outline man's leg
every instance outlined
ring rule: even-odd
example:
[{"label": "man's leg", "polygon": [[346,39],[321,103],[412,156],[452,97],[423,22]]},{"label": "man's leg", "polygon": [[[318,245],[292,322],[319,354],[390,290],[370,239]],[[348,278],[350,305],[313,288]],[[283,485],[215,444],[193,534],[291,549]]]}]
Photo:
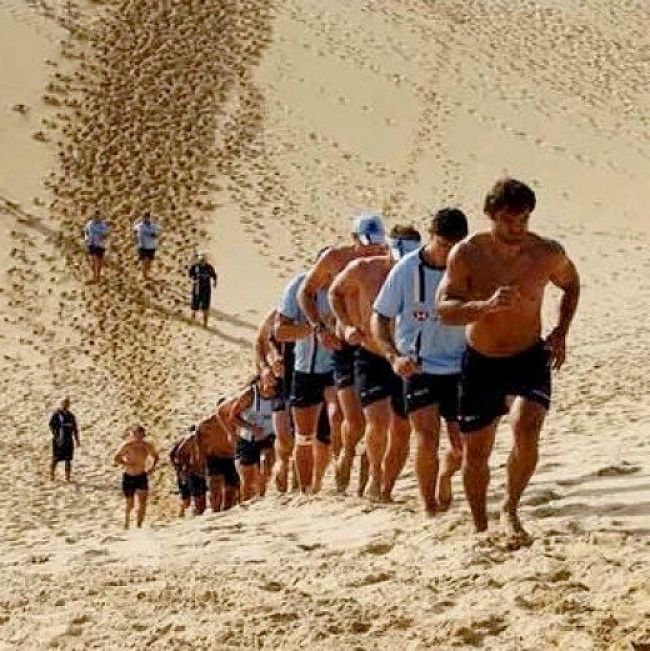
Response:
[{"label": "man's leg", "polygon": [[440,420],[438,409],[436,405],[428,405],[410,413],[410,423],[416,434],[416,449],[415,466],[418,483],[425,513],[431,516],[435,515],[436,510],[435,491],[438,472],[438,451]]},{"label": "man's leg", "polygon": [[209,313],[209,308],[207,308],[203,310],[203,326],[207,328]]},{"label": "man's leg", "polygon": [[131,512],[134,506],[134,495],[129,495],[125,497],[125,517],[124,528],[128,530],[130,525],[130,520]]},{"label": "man's leg", "polygon": [[191,498],[186,498],[181,496],[179,504],[179,517],[182,518],[185,516],[186,509],[190,507],[191,503]]},{"label": "man's leg", "polygon": [[380,499],[384,482],[383,469],[383,463],[387,447],[388,429],[391,417],[390,398],[386,397],[364,407],[363,411],[366,423],[365,430],[365,436],[366,452],[369,466],[370,484],[368,491],[368,496],[373,502]]},{"label": "man's leg", "polygon": [[65,481],[69,482],[71,478],[71,461],[66,460],[64,463],[65,477]]},{"label": "man's leg", "polygon": [[289,470],[294,443],[291,434],[291,428],[289,412],[285,409],[283,410],[274,412],[272,416],[274,429],[276,435],[275,448],[277,460],[275,472],[275,481],[278,492],[283,493],[287,491]]},{"label": "man's leg", "polygon": [[146,514],[147,501],[148,497],[148,491],[144,490],[139,490],[135,492],[138,499],[137,520],[137,526],[139,529],[142,525]]},{"label": "man's leg", "polygon": [[452,498],[452,489],[451,484],[454,473],[459,470],[462,464],[462,441],[457,421],[445,421],[448,437],[448,445],[444,454],[438,483],[437,500],[439,511],[445,511],[449,508]]},{"label": "man's leg", "polygon": [[405,464],[409,454],[409,443],[411,428],[409,420],[397,414],[391,409],[391,417],[389,429],[387,450],[384,459],[384,482],[382,492],[382,500],[387,502],[392,500],[392,493],[395,483],[401,472]]},{"label": "man's leg", "polygon": [[322,403],[305,407],[292,407],[292,411],[295,430],[295,451],[294,453],[298,478],[298,482],[300,490],[305,493],[311,488],[314,471],[314,442],[318,418]]},{"label": "man's leg", "polygon": [[488,525],[486,502],[487,489],[490,477],[489,458],[494,444],[495,434],[499,419],[495,419],[492,423],[481,429],[463,434],[463,480],[465,492],[471,510],[476,532],[486,531]]},{"label": "man's leg", "polygon": [[241,461],[239,470],[241,482],[240,491],[240,498],[242,502],[250,500],[258,494],[259,480],[259,467],[257,464],[247,465],[241,465]]},{"label": "man's leg", "polygon": [[205,491],[203,494],[197,495],[193,498],[193,515],[199,515],[203,514],[206,508],[206,496]]},{"label": "man's leg", "polygon": [[267,489],[268,482],[272,474],[275,463],[275,455],[274,448],[270,447],[262,452],[259,479],[259,493],[260,497],[264,497]]},{"label": "man's leg", "polygon": [[351,386],[337,391],[338,398],[343,417],[341,430],[342,440],[342,449],[338,461],[336,471],[336,482],[338,491],[344,493],[348,488],[357,445],[365,433],[365,422],[356,387]]},{"label": "man's leg", "polygon": [[57,464],[57,460],[53,458],[51,461],[50,466],[50,479],[53,481],[55,478],[55,472]]},{"label": "man's leg", "polygon": [[535,402],[517,398],[511,411],[513,438],[513,445],[507,463],[507,486],[506,495],[501,508],[502,514],[501,520],[508,533],[519,534],[526,534],[518,518],[517,511],[520,499],[536,467],[538,459],[538,446],[539,436],[546,414],[546,409],[541,405]]},{"label": "man's leg", "polygon": [[220,475],[213,474],[209,476],[210,505],[213,512],[218,512],[222,510],[222,494],[224,487],[224,478]]}]

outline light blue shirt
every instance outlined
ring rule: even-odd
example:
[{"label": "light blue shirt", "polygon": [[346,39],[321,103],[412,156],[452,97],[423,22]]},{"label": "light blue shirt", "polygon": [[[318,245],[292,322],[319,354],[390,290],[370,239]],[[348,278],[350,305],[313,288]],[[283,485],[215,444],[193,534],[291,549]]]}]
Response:
[{"label": "light blue shirt", "polygon": [[105,248],[105,240],[109,230],[108,224],[102,220],[91,220],[86,223],[84,230],[84,241],[87,246],[94,246],[102,248]]},{"label": "light blue shirt", "polygon": [[158,238],[160,231],[160,229],[158,225],[152,222],[145,223],[142,219],[135,223],[133,230],[136,234],[138,248],[149,249],[156,249],[158,244]]},{"label": "light blue shirt", "polygon": [[460,373],[461,358],[466,345],[464,327],[444,325],[440,320],[435,307],[435,296],[437,288],[444,273],[444,269],[438,269],[427,263],[422,256],[422,248],[401,259],[391,270],[374,303],[374,311],[387,318],[395,318],[395,345],[401,355],[410,357],[421,364],[422,372],[432,374],[443,375]]},{"label": "light blue shirt", "polygon": [[[294,370],[304,373],[330,373],[333,369],[333,353],[325,348],[318,342],[317,334],[313,333],[307,337],[296,341],[294,352],[295,357]],[[281,314],[290,319],[296,324],[306,324],[307,320],[298,303],[298,292],[306,275],[305,271],[294,278],[285,288],[278,310]],[[327,316],[330,310],[326,291],[320,290],[317,297],[317,306],[321,317]]]}]

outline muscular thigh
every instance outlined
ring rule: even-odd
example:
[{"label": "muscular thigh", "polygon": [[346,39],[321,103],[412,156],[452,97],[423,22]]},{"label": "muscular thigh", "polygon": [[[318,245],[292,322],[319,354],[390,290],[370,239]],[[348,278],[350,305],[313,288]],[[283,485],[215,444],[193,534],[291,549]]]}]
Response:
[{"label": "muscular thigh", "polygon": [[338,398],[344,418],[349,422],[362,422],[364,417],[360,400],[356,387],[350,386],[337,391]]},{"label": "muscular thigh", "polygon": [[517,397],[514,401],[510,414],[512,429],[515,437],[521,436],[538,438],[545,419],[547,411],[545,407],[537,402],[520,397]]},{"label": "muscular thigh", "polygon": [[386,397],[364,407],[363,412],[367,423],[371,423],[377,426],[387,428],[390,422],[391,417],[390,398]]},{"label": "muscular thigh", "polygon": [[438,406],[434,404],[415,410],[409,414],[409,420],[413,429],[418,433],[427,435],[438,436],[440,427],[440,418]]},{"label": "muscular thigh", "polygon": [[316,428],[320,411],[322,407],[322,404],[318,404],[307,407],[292,407],[292,413],[296,432],[302,435],[310,436],[316,434]]}]

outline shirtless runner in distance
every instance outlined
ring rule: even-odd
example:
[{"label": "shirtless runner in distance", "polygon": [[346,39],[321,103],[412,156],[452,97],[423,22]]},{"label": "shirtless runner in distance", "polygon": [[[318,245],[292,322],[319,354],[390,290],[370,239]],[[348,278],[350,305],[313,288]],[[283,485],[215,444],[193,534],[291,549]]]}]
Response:
[{"label": "shirtless runner in distance", "polygon": [[[145,517],[148,494],[148,477],[155,470],[159,457],[158,453],[152,444],[145,440],[146,431],[143,425],[136,425],[132,429],[128,439],[121,445],[114,457],[114,462],[124,468],[124,473],[122,479],[122,490],[125,497],[125,530],[130,527],[130,515],[134,505],[134,496],[138,497],[137,527],[141,527]],[[151,459],[151,466],[147,465]]]},{"label": "shirtless runner in distance", "polygon": [[228,510],[236,503],[239,489],[239,478],[234,461],[235,443],[236,439],[234,426],[229,422],[229,410],[232,404],[232,400],[220,399],[217,403],[214,414],[199,423],[196,432],[196,440],[205,458],[207,470],[211,509],[215,512]]},{"label": "shirtless runner in distance", "polygon": [[[352,261],[364,257],[382,255],[386,254],[385,231],[382,216],[374,214],[360,215],[355,221],[352,233],[353,244],[333,246],[321,257],[308,273],[299,292],[298,300],[308,322],[315,331],[322,346],[334,352],[334,376],[338,398],[343,415],[342,432],[342,448],[336,468],[336,481],[338,490],[343,493],[349,486],[351,470],[358,443],[364,435],[365,421],[354,379],[354,357],[356,345],[351,345],[344,340],[342,330],[338,327],[333,328],[322,320],[317,309],[317,298],[319,290],[328,290],[335,277]],[[359,493],[362,494],[367,480],[367,459],[363,454]]]},{"label": "shirtless runner in distance", "polygon": [[365,439],[370,475],[368,495],[371,500],[390,501],[393,487],[406,461],[409,449],[410,425],[405,411],[403,395],[404,389],[402,379],[394,373],[381,348],[371,334],[370,322],[376,297],[394,263],[404,255],[420,247],[420,234],[413,227],[396,225],[389,234],[390,254],[359,259],[348,264],[332,283],[329,294],[332,310],[343,330],[343,337],[348,344],[358,345],[355,362],[355,373],[365,420]]},{"label": "shirtless runner in distance", "polygon": [[[485,199],[484,211],[491,221],[490,230],[470,237],[453,249],[437,296],[440,318],[447,324],[466,324],[468,346],[462,363],[461,382],[460,425],[464,440],[463,479],[476,530],[487,530],[486,494],[489,481],[489,460],[499,419],[510,410],[514,442],[507,464],[506,496],[501,507],[501,521],[507,533],[518,537],[527,536],[517,515],[518,503],[537,465],[539,434],[550,403],[551,385],[551,368],[559,370],[565,359],[566,337],[578,304],[580,285],[577,270],[559,243],[528,231],[528,220],[536,204],[535,194],[527,185],[513,179],[498,180]],[[545,287],[550,282],[563,290],[558,323],[546,339],[542,340],[541,310]],[[515,397],[511,410],[508,399]]]}]

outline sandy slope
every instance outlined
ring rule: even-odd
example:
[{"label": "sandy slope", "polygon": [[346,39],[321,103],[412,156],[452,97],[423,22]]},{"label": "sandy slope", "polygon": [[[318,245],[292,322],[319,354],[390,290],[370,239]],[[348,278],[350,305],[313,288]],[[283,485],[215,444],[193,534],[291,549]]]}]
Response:
[{"label": "sandy slope", "polygon": [[[70,647],[344,648],[649,648],[649,606],[650,460],[649,313],[648,136],[650,13],[645,2],[528,0],[517,2],[287,0],[232,2],[55,3],[0,0],[0,187],[2,306],[0,349],[1,469],[8,482],[1,502],[0,639],[9,648]],[[150,529],[125,535],[119,530],[117,474],[107,461],[125,427],[137,417],[151,424],[157,443],[165,449],[176,430],[209,410],[217,394],[232,389],[248,375],[251,337],[259,317],[276,302],[282,286],[322,245],[345,237],[351,213],[363,207],[381,207],[392,220],[422,224],[429,210],[448,202],[464,206],[477,229],[484,226],[479,204],[486,189],[501,172],[528,179],[539,193],[534,226],[563,241],[580,268],[585,288],[566,369],[556,377],[556,400],[546,426],[539,470],[525,496],[523,514],[536,538],[531,548],[509,550],[502,539],[474,540],[463,500],[433,524],[419,518],[412,466],[398,485],[396,506],[380,507],[327,495],[312,502],[275,497],[228,514],[179,523],[169,521],[173,500],[167,468],[157,478]],[[45,481],[47,413],[62,392],[71,393],[84,437],[72,487]],[[207,332],[186,321],[184,267],[195,248],[209,250],[222,277],[215,314]],[[86,286],[78,235],[88,209],[97,203],[115,224],[106,283],[100,288]],[[143,288],[133,261],[128,226],[146,205],[157,213],[166,231],[154,285]],[[508,435],[504,428],[495,451],[491,504],[501,497]],[[546,311],[551,319],[557,300],[551,291]]]}]

